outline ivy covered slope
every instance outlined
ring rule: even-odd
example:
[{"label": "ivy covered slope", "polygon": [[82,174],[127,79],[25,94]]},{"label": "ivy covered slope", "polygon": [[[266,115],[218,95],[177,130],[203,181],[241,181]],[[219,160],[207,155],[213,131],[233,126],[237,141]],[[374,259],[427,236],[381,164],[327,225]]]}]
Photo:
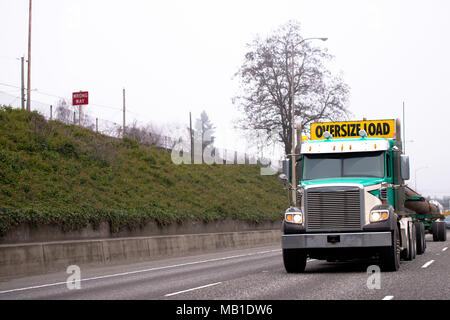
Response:
[{"label": "ivy covered slope", "polygon": [[0,236],[16,225],[23,223],[60,225],[66,230],[74,230],[85,226],[89,223],[96,225],[103,221],[109,222],[113,231],[141,226],[149,221],[156,221],[161,224],[191,220],[209,221],[230,218],[253,222],[281,220],[286,204],[286,193],[278,182],[276,176],[260,176],[259,167],[252,165],[176,165],[172,163],[169,153],[156,148],[143,146],[128,138],[120,139],[108,137],[74,125],[67,125],[57,121],[47,121],[37,113],[1,107],[0,118]]}]

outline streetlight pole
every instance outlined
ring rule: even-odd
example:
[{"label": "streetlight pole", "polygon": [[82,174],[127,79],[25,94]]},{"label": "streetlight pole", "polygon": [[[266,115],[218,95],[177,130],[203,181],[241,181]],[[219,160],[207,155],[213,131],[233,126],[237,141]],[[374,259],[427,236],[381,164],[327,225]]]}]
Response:
[{"label": "streetlight pole", "polygon": [[295,105],[294,101],[295,93],[295,88],[294,81],[295,83],[294,64],[294,48],[299,45],[308,40],[320,40],[325,41],[329,38],[307,38],[302,40],[296,44],[292,46],[291,53],[291,96],[292,94],[291,101],[291,168],[292,172],[291,176],[292,190],[292,201],[294,206],[296,206],[296,191],[297,189],[295,167],[296,165],[295,150]]},{"label": "streetlight pole", "polygon": [[429,167],[427,166],[423,166],[425,167],[421,167],[415,170],[415,182],[414,180],[415,185],[415,189],[414,191],[418,192],[417,189],[417,172],[423,169],[425,169]]}]

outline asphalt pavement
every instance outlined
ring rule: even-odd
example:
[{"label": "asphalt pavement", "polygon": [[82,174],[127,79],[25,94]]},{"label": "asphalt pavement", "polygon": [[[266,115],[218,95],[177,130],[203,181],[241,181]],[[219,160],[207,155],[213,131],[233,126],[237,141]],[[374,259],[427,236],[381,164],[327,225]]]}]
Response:
[{"label": "asphalt pavement", "polygon": [[69,274],[64,270],[58,273],[0,280],[0,300],[45,299],[121,299],[140,300],[145,299],[158,300],[163,299],[200,300],[303,300],[307,299],[336,300],[360,299],[371,300],[425,299],[430,300],[450,298],[450,241],[433,243],[431,235],[427,235],[427,249],[424,255],[418,255],[414,261],[401,261],[400,271],[376,274],[368,273],[368,268],[377,262],[360,260],[336,263],[314,260],[308,261],[305,274],[287,274],[284,269],[279,245],[221,252],[179,258],[112,266],[80,268],[80,281],[76,281],[77,273]]}]

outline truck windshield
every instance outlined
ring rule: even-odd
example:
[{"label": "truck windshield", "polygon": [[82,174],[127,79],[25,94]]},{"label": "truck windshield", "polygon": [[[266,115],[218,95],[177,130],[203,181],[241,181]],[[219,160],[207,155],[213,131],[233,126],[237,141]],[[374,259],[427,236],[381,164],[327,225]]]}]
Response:
[{"label": "truck windshield", "polygon": [[380,178],[384,177],[384,154],[383,150],[378,152],[371,152],[332,154],[306,154],[303,158],[303,180],[307,180],[327,178],[346,177],[376,177]]}]

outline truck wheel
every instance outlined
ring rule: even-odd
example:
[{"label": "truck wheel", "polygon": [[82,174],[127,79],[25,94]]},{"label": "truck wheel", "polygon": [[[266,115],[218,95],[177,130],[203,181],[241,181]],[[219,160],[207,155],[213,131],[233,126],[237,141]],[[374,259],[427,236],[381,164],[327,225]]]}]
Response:
[{"label": "truck wheel", "polygon": [[423,227],[423,252],[425,253],[427,247],[426,236],[427,232],[425,228],[425,224],[423,222],[421,223]]},{"label": "truck wheel", "polygon": [[444,221],[439,221],[438,228],[438,241],[446,241],[447,239],[446,229],[446,225]]},{"label": "truck wheel", "polygon": [[400,266],[400,240],[398,226],[396,225],[394,230],[392,234],[392,243],[390,247],[383,248],[380,255],[380,259],[381,269],[384,271],[397,271]]},{"label": "truck wheel", "polygon": [[444,221],[435,221],[432,223],[433,241],[446,241],[446,225]]},{"label": "truck wheel", "polygon": [[417,238],[416,234],[417,232],[416,227],[414,223],[412,223],[412,231],[411,240],[412,245],[411,247],[412,251],[412,255],[411,260],[415,259],[416,258],[417,248]]},{"label": "truck wheel", "polygon": [[433,221],[432,223],[432,227],[433,241],[438,241],[438,225],[437,221]]},{"label": "truck wheel", "polygon": [[424,253],[425,251],[425,239],[424,226],[422,222],[414,222],[414,223],[416,230],[416,236],[417,250],[417,254],[420,255]]},{"label": "truck wheel", "polygon": [[[408,240],[408,245],[405,250],[404,249],[401,256],[404,260],[409,261],[410,261],[414,259],[414,241],[416,237],[414,231],[414,224],[409,222],[408,223],[408,228],[406,236],[407,236]],[[410,233],[410,229],[411,227],[412,231]]]},{"label": "truck wheel", "polygon": [[[408,261],[412,261],[415,257],[415,246],[416,248],[415,242],[416,238],[415,227],[413,223],[411,222],[412,223],[408,223],[408,230],[407,234],[408,240],[408,245],[407,249],[403,253],[403,258]],[[410,229],[411,227],[412,231],[410,233]]]},{"label": "truck wheel", "polygon": [[301,249],[283,249],[283,260],[285,268],[288,273],[303,273],[305,270],[307,258],[307,255],[305,251]]}]

